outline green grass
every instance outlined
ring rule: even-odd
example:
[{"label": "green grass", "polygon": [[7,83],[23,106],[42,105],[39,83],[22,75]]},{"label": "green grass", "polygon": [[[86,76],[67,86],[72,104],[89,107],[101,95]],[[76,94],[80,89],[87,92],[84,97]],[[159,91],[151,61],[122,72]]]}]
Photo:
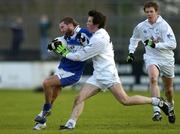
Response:
[{"label": "green grass", "polygon": [[[59,134],[64,133],[71,134],[114,134],[118,133],[125,134],[179,134],[180,122],[179,123],[180,115],[180,92],[175,92],[176,115],[177,119],[174,125],[168,123],[167,118],[163,113],[163,120],[160,122],[153,122],[151,119],[152,113],[152,109],[150,105],[146,105],[126,107],[118,103],[114,98],[110,92],[101,93],[97,95],[86,101],[84,112],[81,116],[75,129],[70,131],[62,131],[58,130],[60,124],[64,124],[70,115],[73,102],[75,95],[79,92],[70,90],[66,91],[62,91],[60,95],[54,105],[53,109],[52,114],[48,119],[47,123],[48,127],[46,130],[40,131],[33,131],[32,128],[34,124],[33,120],[36,114],[40,112],[40,108],[42,107],[44,97],[42,93],[36,93],[32,91],[26,90],[21,91],[17,90],[0,90],[0,99],[1,97],[0,106],[0,134],[32,134],[39,133],[46,134]],[[145,95],[149,96],[149,93],[145,92],[128,92],[129,95],[138,94]]]}]

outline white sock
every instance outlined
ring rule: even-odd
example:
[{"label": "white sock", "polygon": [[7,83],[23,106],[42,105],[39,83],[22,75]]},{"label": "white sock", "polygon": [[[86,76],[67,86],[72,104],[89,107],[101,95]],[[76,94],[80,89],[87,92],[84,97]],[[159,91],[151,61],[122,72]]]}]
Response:
[{"label": "white sock", "polygon": [[160,108],[157,106],[153,106],[153,112],[156,113],[154,112],[159,112],[160,114]]},{"label": "white sock", "polygon": [[169,111],[174,110],[174,101],[170,102],[168,102],[169,110]]},{"label": "white sock", "polygon": [[43,111],[41,111],[38,115],[42,117],[43,115]]},{"label": "white sock", "polygon": [[168,105],[171,107],[175,106],[174,105],[174,99],[172,102],[168,102]]},{"label": "white sock", "polygon": [[154,106],[158,106],[158,105],[160,101],[160,99],[156,97],[152,97],[152,105]]}]

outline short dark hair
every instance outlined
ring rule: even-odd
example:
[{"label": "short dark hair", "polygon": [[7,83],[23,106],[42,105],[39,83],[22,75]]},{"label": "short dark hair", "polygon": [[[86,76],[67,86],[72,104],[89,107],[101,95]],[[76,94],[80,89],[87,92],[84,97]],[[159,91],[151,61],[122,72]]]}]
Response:
[{"label": "short dark hair", "polygon": [[73,24],[74,27],[75,25],[75,28],[78,24],[78,22],[74,19],[70,17],[67,17],[63,18],[60,22],[60,23],[63,22],[66,24]]},{"label": "short dark hair", "polygon": [[104,28],[105,27],[106,19],[106,15],[105,17],[102,13],[95,10],[90,10],[88,13],[89,16],[92,17],[93,17],[93,24],[99,24],[98,28]]},{"label": "short dark hair", "polygon": [[156,2],[151,1],[147,2],[144,4],[144,12],[146,8],[148,8],[152,7],[156,10],[154,11],[159,11],[159,6]]}]

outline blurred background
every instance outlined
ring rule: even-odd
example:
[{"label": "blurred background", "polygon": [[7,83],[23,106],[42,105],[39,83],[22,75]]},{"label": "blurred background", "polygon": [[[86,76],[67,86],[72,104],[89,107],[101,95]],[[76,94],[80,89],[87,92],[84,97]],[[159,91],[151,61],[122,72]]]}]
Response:
[{"label": "blurred background", "polygon": [[[107,24],[106,28],[112,39],[115,51],[115,59],[120,76],[124,84],[127,88],[132,89],[136,85],[140,86],[144,85],[147,90],[148,82],[143,63],[143,58],[144,49],[142,45],[139,46],[135,53],[136,61],[133,65],[126,64],[125,62],[128,52],[129,39],[132,35],[133,29],[138,23],[145,19],[143,10],[143,6],[146,0],[79,0],[9,0],[1,0],[0,3],[0,88],[9,87],[25,87],[29,88],[38,86],[45,77],[53,71],[58,63],[58,60],[48,56],[45,49],[48,42],[59,35],[59,31],[58,26],[59,22],[63,17],[68,16],[75,18],[82,27],[86,27],[87,14],[89,10],[94,9],[101,11],[107,16]],[[177,42],[177,47],[175,51],[176,67],[176,74],[175,85],[179,86],[180,80],[180,46],[178,45],[180,41],[180,0],[157,0],[161,9],[160,13],[163,17],[171,26],[175,34]],[[91,74],[92,70],[91,61],[89,61],[85,71],[84,76]]]}]

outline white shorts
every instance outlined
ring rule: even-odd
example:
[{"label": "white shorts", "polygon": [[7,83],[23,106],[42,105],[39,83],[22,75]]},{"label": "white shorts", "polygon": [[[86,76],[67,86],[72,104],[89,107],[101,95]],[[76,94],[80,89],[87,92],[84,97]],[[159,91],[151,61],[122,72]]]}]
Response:
[{"label": "white shorts", "polygon": [[147,70],[149,66],[150,65],[156,65],[158,68],[160,72],[160,75],[163,76],[170,78],[173,78],[175,76],[174,71],[175,67],[174,64],[174,60],[161,60],[157,59],[159,60],[155,59],[148,58],[144,59],[146,68]]},{"label": "white shorts", "polygon": [[105,77],[101,76],[103,77],[97,79],[95,75],[93,75],[85,82],[91,84],[95,86],[96,86],[102,90],[104,90],[110,88],[112,85],[113,87],[113,84],[117,83],[121,83],[120,79],[118,75],[117,73],[116,75],[109,77]]}]

